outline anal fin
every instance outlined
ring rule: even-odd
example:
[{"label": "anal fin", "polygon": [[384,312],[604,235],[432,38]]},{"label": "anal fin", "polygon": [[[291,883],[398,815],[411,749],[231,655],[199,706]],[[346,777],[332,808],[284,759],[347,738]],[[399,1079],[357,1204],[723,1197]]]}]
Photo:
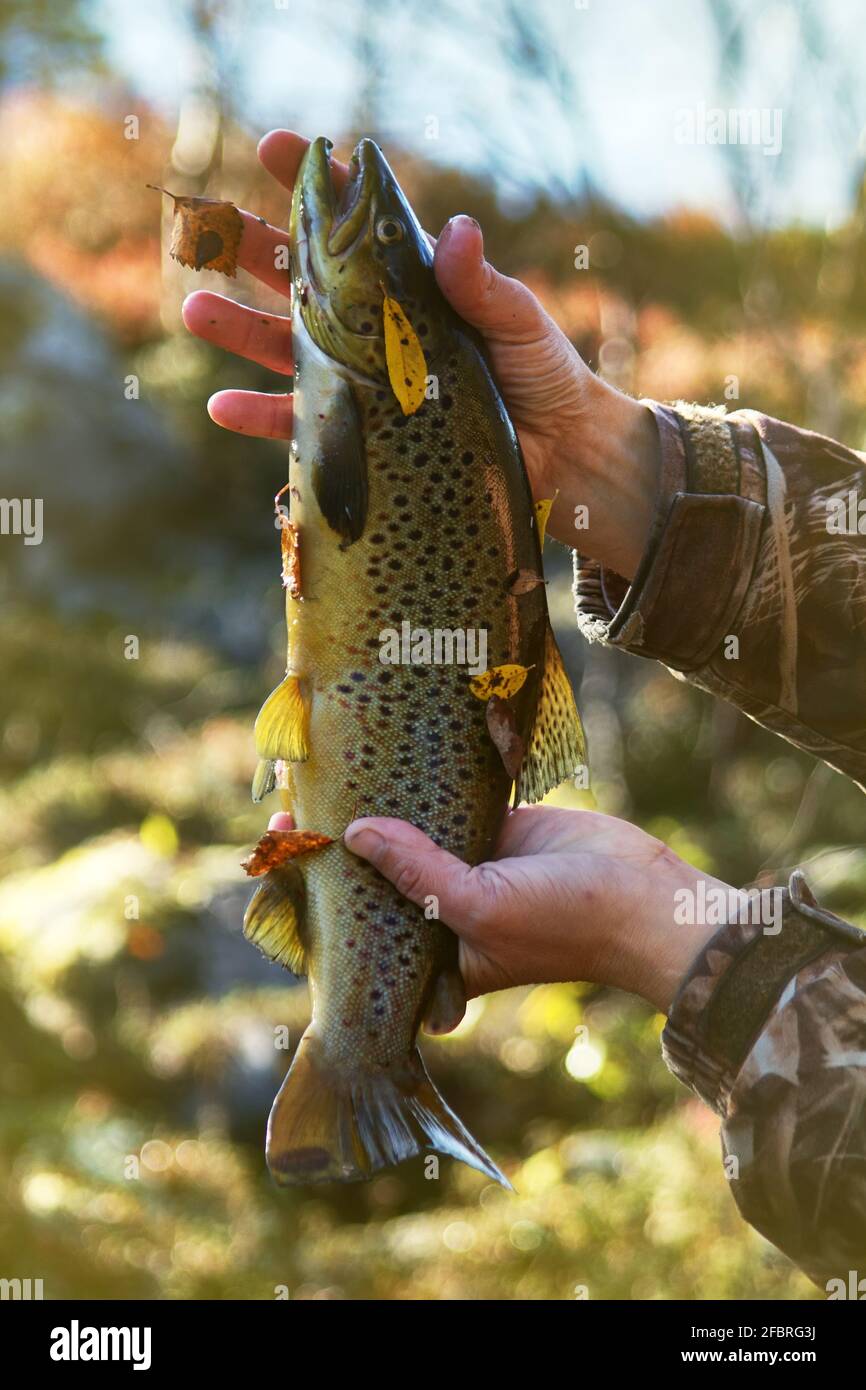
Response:
[{"label": "anal fin", "polygon": [[306,972],[306,953],[302,938],[306,894],[303,873],[297,865],[288,864],[269,871],[262,879],[246,910],[243,928],[245,936],[269,959],[283,965],[294,974],[301,975]]},{"label": "anal fin", "polygon": [[425,1031],[431,1035],[448,1034],[463,1020],[466,1008],[466,992],[462,976],[456,964],[444,968],[436,977],[426,1004],[423,1022]]}]

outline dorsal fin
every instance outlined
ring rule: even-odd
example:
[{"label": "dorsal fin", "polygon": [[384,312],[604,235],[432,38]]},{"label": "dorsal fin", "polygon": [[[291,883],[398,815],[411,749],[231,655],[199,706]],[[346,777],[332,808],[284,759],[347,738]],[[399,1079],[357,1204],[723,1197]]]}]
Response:
[{"label": "dorsal fin", "polygon": [[544,668],[534,722],[527,744],[519,776],[515,801],[538,802],[551,790],[568,777],[572,777],[585,762],[586,750],[584,735],[570,683],[552,629],[548,619],[545,637]]}]

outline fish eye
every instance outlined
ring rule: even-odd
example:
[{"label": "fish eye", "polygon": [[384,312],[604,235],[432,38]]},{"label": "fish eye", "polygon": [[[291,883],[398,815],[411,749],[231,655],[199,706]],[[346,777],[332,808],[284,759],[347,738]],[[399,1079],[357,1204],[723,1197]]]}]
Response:
[{"label": "fish eye", "polygon": [[387,216],[380,219],[376,225],[376,235],[378,240],[385,244],[392,244],[401,240],[404,234],[404,229],[402,223],[394,217]]}]

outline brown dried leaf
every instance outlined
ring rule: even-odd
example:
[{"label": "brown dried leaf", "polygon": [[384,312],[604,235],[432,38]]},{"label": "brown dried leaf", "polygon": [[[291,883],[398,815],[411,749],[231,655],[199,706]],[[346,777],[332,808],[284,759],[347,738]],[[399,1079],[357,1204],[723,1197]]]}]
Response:
[{"label": "brown dried leaf", "polygon": [[172,197],[174,204],[174,219],[171,243],[169,249],[171,256],[182,264],[198,270],[205,268],[235,277],[238,251],[243,230],[243,218],[233,203],[214,199],[176,195],[154,185],[147,185]]},{"label": "brown dried leaf", "polygon": [[521,595],[531,591],[538,586],[546,583],[543,577],[530,570],[524,569],[519,569],[509,588],[509,593],[513,595]]},{"label": "brown dried leaf", "polygon": [[241,864],[248,876],[259,876],[302,854],[322,849],[333,842],[332,837],[313,831],[280,831],[272,830],[263,834],[252,852]]},{"label": "brown dried leaf", "polygon": [[516,717],[513,709],[506,700],[494,695],[488,700],[486,708],[486,718],[488,730],[495,745],[499,751],[504,767],[513,781],[517,781],[524,756],[524,744],[516,726]]},{"label": "brown dried leaf", "polygon": [[282,579],[283,587],[287,589],[292,597],[299,600],[302,596],[301,591],[300,560],[300,541],[297,527],[284,516],[281,522],[281,541]]}]

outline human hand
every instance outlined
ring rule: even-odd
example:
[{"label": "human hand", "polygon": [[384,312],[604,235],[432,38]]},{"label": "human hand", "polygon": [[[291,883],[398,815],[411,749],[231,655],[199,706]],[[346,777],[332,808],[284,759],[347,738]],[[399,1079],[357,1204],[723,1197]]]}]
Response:
[{"label": "human hand", "polygon": [[[450,219],[434,248],[434,269],[440,287],[457,312],[485,336],[493,369],[521,443],[535,497],[557,498],[548,523],[548,532],[566,544],[575,545],[574,508],[580,503],[588,508],[589,526],[580,532],[581,551],[632,579],[647,540],[654,502],[658,469],[655,425],[647,409],[595,377],[531,291],[519,281],[502,275],[484,260],[482,231],[473,218],[461,215]],[[183,305],[183,320],[190,332],[285,376],[292,373],[290,318],[248,309],[221,295],[198,290]],[[207,404],[212,419],[223,427],[254,436],[291,439],[292,428],[291,396],[229,390],[216,393]],[[291,287],[285,270],[275,269],[275,249],[286,244],[287,233],[245,212],[238,264],[261,282],[289,297]],[[258,147],[261,164],[290,192],[308,141],[293,132],[277,130],[266,135]],[[347,178],[347,166],[333,159],[333,173],[338,189]]]},{"label": "human hand", "polygon": [[[593,812],[537,806],[519,808],[507,816],[492,860],[473,868],[433,843],[423,832],[401,820],[368,817],[351,823],[343,837],[347,848],[367,859],[410,900],[423,907],[431,895],[438,899],[439,918],[460,937],[459,961],[468,997],[521,984],[584,980],[615,986],[640,995],[666,1013],[677,987],[696,954],[718,927],[677,925],[674,920],[675,892],[686,888],[697,892],[698,881],[727,890],[727,886],[684,862],[663,843],[627,822]],[[292,829],[291,817],[281,812],[271,819],[270,829]]]}]

